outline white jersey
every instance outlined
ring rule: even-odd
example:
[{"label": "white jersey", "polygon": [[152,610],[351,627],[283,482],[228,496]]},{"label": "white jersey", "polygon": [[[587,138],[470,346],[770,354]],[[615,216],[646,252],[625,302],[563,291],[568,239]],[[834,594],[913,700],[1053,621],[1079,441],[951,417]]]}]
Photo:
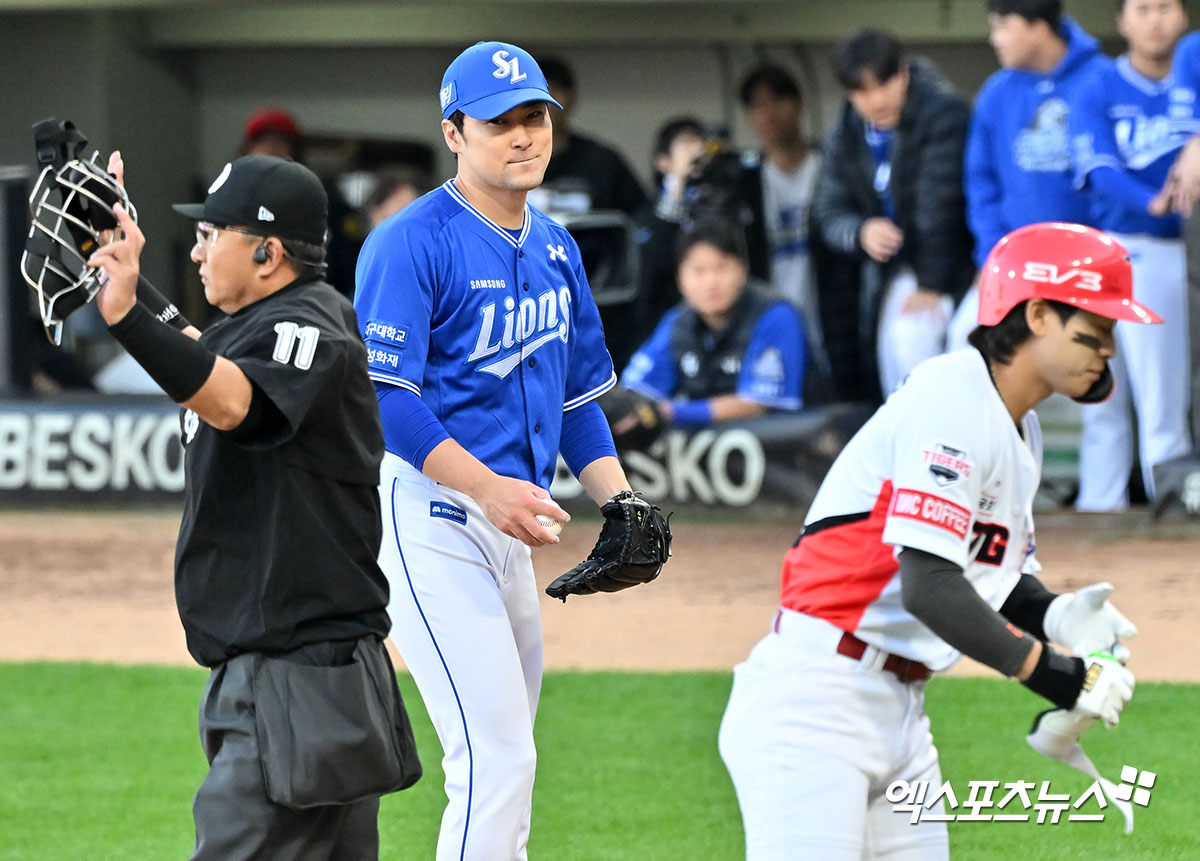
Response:
[{"label": "white jersey", "polygon": [[830,469],[808,513],[802,537],[786,555],[783,568],[781,606],[822,618],[873,646],[921,662],[935,670],[946,669],[960,654],[902,607],[897,553],[904,546],[934,554],[962,567],[969,582],[993,609],[999,609],[1022,573],[1039,570],[1033,554],[1032,502],[1041,477],[1041,430],[1032,410],[1022,420],[1020,434],[995,388],[982,357],[973,347],[924,361],[849,442]]},{"label": "white jersey", "polygon": [[815,151],[809,153],[794,171],[785,172],[768,159],[762,166],[764,219],[771,250],[771,282],[776,292],[796,305],[808,316],[808,322],[816,319],[816,304],[810,258],[808,227],[809,214],[820,170],[821,155]]}]

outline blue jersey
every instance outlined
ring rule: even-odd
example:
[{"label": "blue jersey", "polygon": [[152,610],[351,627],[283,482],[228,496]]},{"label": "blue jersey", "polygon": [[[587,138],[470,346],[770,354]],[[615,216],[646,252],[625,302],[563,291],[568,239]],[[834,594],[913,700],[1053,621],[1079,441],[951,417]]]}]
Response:
[{"label": "blue jersey", "polygon": [[893,147],[895,139],[895,131],[880,129],[869,123],[864,123],[864,136],[875,165],[873,187],[879,199],[884,213],[889,219],[896,221],[896,209],[890,186]]},{"label": "blue jersey", "polygon": [[1200,91],[1200,30],[1188,34],[1181,38],[1176,47],[1173,57],[1173,67],[1172,76],[1177,87],[1190,93],[1192,97],[1183,96],[1191,106],[1195,115],[1200,115],[1200,107],[1197,103],[1197,95]]},{"label": "blue jersey", "polygon": [[1088,200],[1074,187],[1068,124],[1069,104],[1079,87],[1097,67],[1109,61],[1099,52],[1098,43],[1071,19],[1063,18],[1068,53],[1049,74],[1019,69],[1001,69],[984,83],[976,100],[965,155],[964,170],[968,220],[976,240],[975,261],[981,268],[995,243],[1012,230],[1031,223],[1055,220],[1091,224]]},{"label": "blue jersey", "polygon": [[616,378],[576,243],[566,229],[528,205],[521,231],[506,230],[479,213],[449,180],[380,225],[368,236],[358,260],[355,307],[368,352],[369,377],[377,382],[402,387],[420,396],[451,437],[496,473],[549,487],[557,459],[563,413],[596,398],[615,384]]},{"label": "blue jersey", "polygon": [[[771,305],[759,318],[755,324],[737,374],[736,394],[745,399],[775,409],[795,410],[800,408],[804,366],[805,338],[799,315],[789,303],[779,300]],[[669,399],[676,395],[680,387],[680,374],[694,373],[685,355],[680,362],[672,354],[672,332],[684,308],[681,304],[667,312],[647,342],[635,353],[622,375],[622,385],[655,399]]]},{"label": "blue jersey", "polygon": [[1179,150],[1200,128],[1184,91],[1174,85],[1173,75],[1159,82],[1142,76],[1123,55],[1097,71],[1077,94],[1071,106],[1070,123],[1078,187],[1088,187],[1088,176],[1100,168],[1112,168],[1123,173],[1128,192],[1123,200],[1094,187],[1088,188],[1094,226],[1112,232],[1174,238],[1181,234],[1181,218],[1177,215],[1155,216],[1146,211],[1146,206],[1162,187]]}]

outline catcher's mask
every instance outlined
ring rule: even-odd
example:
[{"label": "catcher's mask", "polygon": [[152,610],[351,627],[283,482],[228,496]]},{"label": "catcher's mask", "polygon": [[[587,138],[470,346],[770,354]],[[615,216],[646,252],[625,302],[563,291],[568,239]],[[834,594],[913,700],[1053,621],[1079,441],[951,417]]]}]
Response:
[{"label": "catcher's mask", "polygon": [[[995,326],[1019,303],[1035,297],[1068,304],[1110,319],[1140,323],[1162,323],[1162,318],[1134,299],[1131,262],[1127,250],[1112,237],[1091,227],[1066,222],[1047,222],[1028,225],[1012,231],[994,246],[980,274],[978,323],[987,326]],[[1114,390],[1114,379],[1107,361],[1102,375],[1085,394],[1073,399],[1088,405],[1106,400]]]},{"label": "catcher's mask", "polygon": [[34,125],[39,165],[43,167],[30,195],[31,224],[21,261],[22,276],[37,295],[41,320],[49,340],[60,345],[63,322],[67,316],[93,299],[101,286],[99,269],[87,266],[88,257],[102,244],[100,232],[116,230],[118,224],[111,207],[119,202],[136,221],[137,213],[121,185],[97,164],[98,151],[86,161],[80,156],[88,141],[69,121],[60,123],[51,118]]}]

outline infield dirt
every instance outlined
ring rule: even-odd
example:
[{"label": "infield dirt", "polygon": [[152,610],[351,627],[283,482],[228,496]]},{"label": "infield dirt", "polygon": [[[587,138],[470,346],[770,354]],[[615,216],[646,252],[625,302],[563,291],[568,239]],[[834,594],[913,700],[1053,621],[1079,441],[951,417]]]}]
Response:
[{"label": "infield dirt", "polygon": [[[172,569],[178,510],[162,512],[0,512],[0,660],[74,660],[122,663],[191,664],[173,601]],[[674,555],[657,582],[620,593],[571,598],[565,605],[542,595],[547,669],[727,670],[744,657],[769,626],[777,603],[780,560],[798,533],[800,518],[717,522],[707,513],[703,521],[674,519]],[[1140,680],[1200,681],[1200,671],[1192,657],[1200,604],[1200,527],[1154,525],[1141,513],[1119,516],[1053,514],[1039,520],[1037,537],[1044,582],[1057,592],[1105,579],[1117,586],[1113,601],[1139,626],[1130,667]],[[533,551],[540,588],[584,557],[595,540],[599,520],[578,517],[563,531],[561,544]],[[983,669],[965,660],[952,671],[957,675]]]}]

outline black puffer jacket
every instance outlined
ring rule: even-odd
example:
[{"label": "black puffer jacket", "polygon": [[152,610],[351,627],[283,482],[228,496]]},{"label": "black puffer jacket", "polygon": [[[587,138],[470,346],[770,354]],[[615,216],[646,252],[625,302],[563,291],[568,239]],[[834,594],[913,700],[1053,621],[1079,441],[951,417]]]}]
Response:
[{"label": "black puffer jacket", "polygon": [[[912,266],[921,287],[959,298],[974,278],[973,240],[966,221],[963,182],[963,157],[970,113],[968,105],[926,60],[910,60],[911,75],[908,92],[893,146],[890,189],[898,225],[906,238],[897,259]],[[814,204],[814,218],[825,242],[836,251],[866,256],[859,243],[859,230],[865,219],[886,214],[873,187],[875,164],[864,137],[864,123],[848,101],[843,107],[838,124],[830,138]]]}]

